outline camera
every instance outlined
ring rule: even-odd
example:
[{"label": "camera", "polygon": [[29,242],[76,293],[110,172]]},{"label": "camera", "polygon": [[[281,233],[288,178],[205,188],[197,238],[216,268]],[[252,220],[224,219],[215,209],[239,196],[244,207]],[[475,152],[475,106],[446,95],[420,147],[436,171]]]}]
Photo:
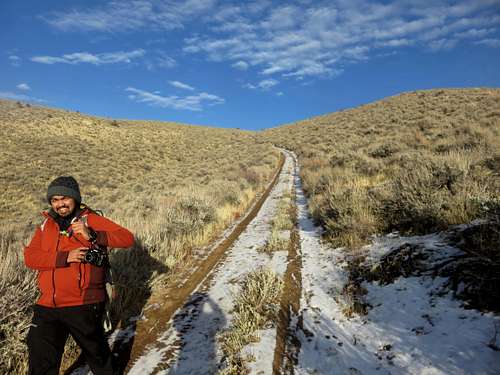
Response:
[{"label": "camera", "polygon": [[100,246],[96,244],[92,244],[92,245],[86,253],[85,253],[83,262],[88,263],[94,265],[98,267],[102,267],[108,264],[108,259],[107,252],[106,248]]}]

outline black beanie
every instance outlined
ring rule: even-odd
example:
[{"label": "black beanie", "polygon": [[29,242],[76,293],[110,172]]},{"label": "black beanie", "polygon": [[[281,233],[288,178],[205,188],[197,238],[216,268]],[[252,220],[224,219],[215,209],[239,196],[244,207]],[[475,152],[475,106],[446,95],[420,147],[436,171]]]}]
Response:
[{"label": "black beanie", "polygon": [[70,197],[74,199],[78,205],[81,203],[81,198],[79,186],[76,180],[71,176],[62,176],[56,178],[49,184],[47,192],[47,199],[49,203],[52,197],[58,195]]}]

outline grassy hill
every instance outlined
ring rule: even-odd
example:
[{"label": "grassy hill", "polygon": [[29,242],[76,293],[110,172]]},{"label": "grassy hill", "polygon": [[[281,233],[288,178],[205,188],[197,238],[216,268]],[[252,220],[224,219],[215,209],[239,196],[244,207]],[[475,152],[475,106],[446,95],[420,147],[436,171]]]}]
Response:
[{"label": "grassy hill", "polygon": [[240,215],[269,180],[278,162],[278,153],[270,143],[295,151],[298,156],[304,187],[310,199],[310,211],[316,222],[324,226],[326,238],[334,244],[358,251],[374,235],[396,230],[410,234],[427,233],[480,218],[487,220],[481,231],[470,235],[468,244],[486,260],[498,259],[500,200],[500,89],[457,89],[421,91],[403,94],[356,108],[316,117],[258,133],[161,122],[113,120],[0,100],[0,127],[4,136],[0,139],[0,218],[2,226],[0,233],[0,372],[25,372],[26,347],[23,341],[30,319],[30,306],[35,298],[34,273],[27,271],[22,260],[22,244],[40,221],[37,212],[46,205],[45,194],[48,181],[59,175],[72,175],[79,180],[85,202],[134,231],[138,240],[136,249],[116,253],[112,258],[121,290],[115,309],[115,318],[123,320],[137,313],[137,308],[157,287],[169,282],[173,274],[184,272],[191,264],[193,248],[205,245]]},{"label": "grassy hill", "polygon": [[406,93],[356,108],[317,117],[264,131],[261,137],[297,153],[305,189],[310,199],[310,210],[316,222],[324,226],[327,238],[335,245],[357,248],[368,240],[371,235],[398,230],[407,233],[424,233],[446,228],[449,224],[461,224],[496,213],[498,218],[500,182],[500,89],[448,89]]},{"label": "grassy hill", "polygon": [[27,270],[23,263],[22,244],[28,240],[35,226],[43,221],[39,213],[46,206],[46,191],[48,183],[58,175],[72,175],[79,181],[84,202],[94,208],[103,210],[106,215],[132,230],[136,236],[138,244],[134,251],[118,251],[112,259],[119,288],[119,299],[115,305],[115,318],[122,321],[136,313],[154,288],[168,283],[172,275],[182,274],[191,265],[193,249],[205,245],[245,211],[257,193],[262,191],[277,167],[279,154],[271,145],[257,142],[255,133],[229,129],[221,129],[164,122],[110,120],[67,111],[32,106],[0,99],[0,128],[3,135],[0,139],[0,224],[0,317],[0,372],[24,373],[26,350],[23,340],[30,320],[30,307],[36,296],[35,273]]}]

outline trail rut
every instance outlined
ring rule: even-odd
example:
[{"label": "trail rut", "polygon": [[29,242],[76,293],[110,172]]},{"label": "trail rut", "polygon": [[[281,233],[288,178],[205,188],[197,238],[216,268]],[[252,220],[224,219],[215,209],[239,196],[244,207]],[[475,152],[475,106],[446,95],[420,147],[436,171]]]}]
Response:
[{"label": "trail rut", "polygon": [[[241,280],[250,272],[260,267],[268,267],[283,275],[286,270],[288,251],[277,251],[271,256],[258,250],[265,245],[270,232],[270,223],[276,210],[277,203],[285,188],[291,186],[291,181],[293,161],[287,156],[280,173],[264,201],[255,210],[256,214],[248,218],[246,227],[234,236],[239,237],[233,242],[227,242],[225,248],[214,263],[211,273],[207,266],[197,275],[198,281],[191,283],[190,291],[183,289],[182,295],[190,295],[186,302],[181,304],[178,290],[172,290],[171,294],[178,293],[172,302],[163,302],[165,307],[158,308],[154,313],[154,318],[157,322],[144,323],[138,333],[143,337],[151,336],[150,329],[159,339],[147,345],[141,345],[142,353],[134,355],[129,374],[165,373],[176,374],[206,374],[218,372],[223,362],[217,341],[217,334],[229,326],[231,322],[234,296],[238,293]],[[265,353],[268,358],[266,366],[272,369],[273,356]],[[267,337],[270,344],[274,349],[275,337]],[[166,323],[160,322],[167,319],[168,314],[173,317]]]}]

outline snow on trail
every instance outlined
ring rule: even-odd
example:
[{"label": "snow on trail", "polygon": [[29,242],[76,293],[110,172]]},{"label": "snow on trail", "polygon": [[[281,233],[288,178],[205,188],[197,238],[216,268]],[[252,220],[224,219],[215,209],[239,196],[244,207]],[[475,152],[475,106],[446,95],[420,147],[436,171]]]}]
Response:
[{"label": "snow on trail", "polygon": [[[342,314],[339,294],[347,280],[346,264],[342,250],[329,248],[320,241],[320,229],[315,227],[308,216],[307,203],[296,168],[295,180],[302,259],[302,282],[301,315],[294,320],[301,346],[295,374],[483,374],[500,374],[500,352],[492,350],[488,345],[495,336],[495,326],[498,332],[495,345],[500,346],[500,317],[462,308],[460,302],[451,298],[451,293],[440,297],[437,292],[445,280],[441,278],[419,277],[399,278],[392,284],[382,286],[377,283],[363,283],[368,292],[366,299],[373,307],[366,316],[349,319]],[[439,248],[439,256],[454,255],[458,250],[447,246],[438,234],[419,237],[401,237],[390,235],[376,239],[368,249],[373,260],[396,246],[405,243],[425,244],[427,248]]]},{"label": "snow on trail", "polygon": [[[500,347],[500,316],[463,309],[461,302],[442,290],[446,279],[427,276],[400,278],[387,285],[366,282],[362,285],[367,291],[365,299],[371,306],[366,316],[346,318],[342,311],[346,301],[340,293],[348,280],[346,257],[342,249],[332,249],[320,240],[321,229],[315,226],[309,217],[306,198],[303,192],[295,156],[286,152],[286,159],[278,182],[256,216],[228,250],[225,258],[206,278],[185,304],[172,318],[168,329],[136,360],[128,373],[132,375],[161,374],[215,374],[223,367],[223,360],[216,336],[231,325],[234,297],[240,292],[240,283],[248,273],[262,267],[269,267],[282,276],[287,268],[287,251],[276,252],[271,256],[258,251],[270,236],[271,221],[275,214],[279,198],[294,184],[296,193],[297,213],[300,248],[302,291],[299,314],[291,317],[290,330],[300,342],[298,360],[294,367],[293,374],[425,374],[431,375],[460,374],[489,375],[500,374],[500,352],[492,349]],[[458,254],[460,250],[448,245],[444,235],[436,234],[424,236],[406,237],[391,234],[377,238],[365,248],[368,254],[365,263],[373,263],[386,253],[403,245],[420,246],[430,250],[428,261],[436,262]],[[257,331],[261,341],[248,344],[243,351],[253,356],[256,360],[247,364],[251,374],[272,374],[276,340],[276,326]]]},{"label": "snow on trail", "polygon": [[[285,189],[289,189],[292,183],[292,174],[293,160],[287,155],[279,180],[257,215],[228,251],[226,258],[216,267],[181,310],[177,312],[172,321],[171,326],[160,338],[155,345],[147,349],[145,354],[136,361],[129,372],[130,375],[155,373],[162,374],[212,374],[217,372],[221,363],[221,354],[217,341],[217,334],[229,327],[232,317],[233,302],[240,289],[240,283],[248,273],[264,266],[272,269],[281,276],[286,270],[287,251],[275,252],[272,257],[257,250],[264,246],[270,234],[271,221],[276,211],[277,204]],[[244,349],[248,353],[252,353],[256,361],[250,365],[253,373],[271,374],[275,340],[275,329],[260,330],[261,342],[257,345],[253,344]]]}]

